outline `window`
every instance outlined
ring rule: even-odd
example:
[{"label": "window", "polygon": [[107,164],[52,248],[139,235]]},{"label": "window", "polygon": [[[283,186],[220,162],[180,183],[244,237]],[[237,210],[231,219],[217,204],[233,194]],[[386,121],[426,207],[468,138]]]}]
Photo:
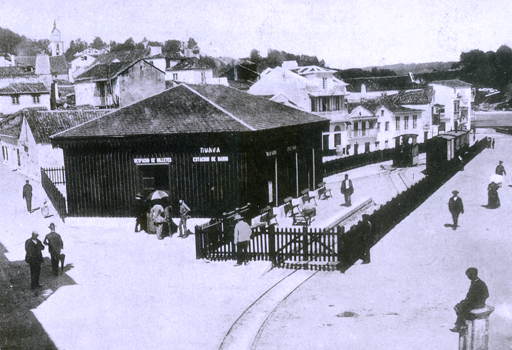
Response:
[{"label": "window", "polygon": [[408,129],[409,117],[410,116],[405,116],[404,119],[404,130],[407,130]]},{"label": "window", "polygon": [[82,56],[81,59],[82,61],[86,61],[87,60],[87,56]]},{"label": "window", "polygon": [[177,73],[173,73],[173,80],[178,80],[178,74]]},{"label": "window", "polygon": [[357,131],[358,129],[358,122],[354,122],[354,126],[353,124],[354,128],[353,126],[354,131]]},{"label": "window", "polygon": [[321,100],[321,111],[324,112],[329,110],[329,99],[326,97],[322,97]]},{"label": "window", "polygon": [[381,110],[381,116],[384,116],[384,110]]},{"label": "window", "polygon": [[313,112],[317,112],[317,107],[316,100],[315,98],[311,98],[311,111]]},{"label": "window", "polygon": [[378,142],[375,142],[375,149],[378,150],[379,150],[380,142],[376,141]]},{"label": "window", "polygon": [[455,100],[454,103],[454,113],[458,113],[459,112],[460,102],[459,100]]},{"label": "window", "polygon": [[206,77],[205,72],[201,72],[201,82],[205,83],[206,81]]},{"label": "window", "polygon": [[33,97],[33,103],[36,104],[40,103],[40,95],[35,95],[31,96]]},{"label": "window", "polygon": [[327,89],[327,78],[322,78],[323,88],[324,90]]},{"label": "window", "polygon": [[388,149],[389,145],[389,141],[387,140],[385,140],[385,144],[384,148],[387,149]]},{"label": "window", "polygon": [[398,132],[400,129],[400,117],[396,117],[395,120],[396,122],[395,125],[396,123],[395,128]]},{"label": "window", "polygon": [[334,110],[341,110],[341,98],[338,96],[336,96],[335,99],[335,103]]},{"label": "window", "polygon": [[390,123],[389,122],[385,122],[385,131],[389,131],[389,125]]},{"label": "window", "polygon": [[413,129],[416,129],[417,127],[417,115],[413,115]]},{"label": "window", "polygon": [[381,124],[379,121],[377,124],[377,130],[380,131],[380,128]]},{"label": "window", "polygon": [[334,145],[335,147],[339,145],[341,145],[341,135],[340,133],[336,133],[335,135],[334,133]]},{"label": "window", "polygon": [[374,122],[373,121],[369,121],[369,125],[368,129],[373,129],[374,127]]},{"label": "window", "polygon": [[20,103],[19,100],[19,95],[13,95],[12,98],[12,104],[16,104],[16,105]]}]

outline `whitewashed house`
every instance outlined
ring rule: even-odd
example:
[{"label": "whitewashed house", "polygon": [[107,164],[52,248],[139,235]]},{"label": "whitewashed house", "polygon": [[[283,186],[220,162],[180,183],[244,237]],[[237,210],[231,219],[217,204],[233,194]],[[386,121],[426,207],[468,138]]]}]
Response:
[{"label": "whitewashed house", "polygon": [[0,113],[5,114],[12,114],[22,109],[34,107],[44,107],[50,110],[50,90],[42,83],[12,83],[0,89]]},{"label": "whitewashed house", "polygon": [[193,57],[183,59],[177,64],[167,69],[166,70],[165,80],[183,83],[194,84],[206,84],[213,79],[213,68],[201,62],[197,57]]},{"label": "whitewashed house", "polygon": [[347,84],[334,76],[334,70],[316,66],[309,66],[299,67],[295,61],[285,61],[281,67],[268,68],[260,74],[260,79],[249,88],[248,93],[272,98],[281,94],[299,109],[317,114],[330,120],[329,132],[323,133],[323,150],[342,149],[346,147],[348,118],[346,103],[346,97],[348,93],[346,89]]},{"label": "whitewashed house", "polygon": [[428,84],[433,87],[433,95],[432,102],[434,106],[433,118],[440,121],[439,132],[455,130],[471,130],[471,118],[472,112],[471,103],[474,102],[475,91],[470,84],[457,79],[452,80],[444,80],[434,81]]}]

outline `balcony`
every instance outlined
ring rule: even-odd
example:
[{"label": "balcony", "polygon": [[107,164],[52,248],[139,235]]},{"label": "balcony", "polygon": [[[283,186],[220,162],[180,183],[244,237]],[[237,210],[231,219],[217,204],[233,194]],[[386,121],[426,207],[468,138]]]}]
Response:
[{"label": "balcony", "polygon": [[378,131],[375,129],[368,129],[364,130],[354,130],[350,131],[349,136],[351,139],[364,138],[376,138],[377,136]]}]

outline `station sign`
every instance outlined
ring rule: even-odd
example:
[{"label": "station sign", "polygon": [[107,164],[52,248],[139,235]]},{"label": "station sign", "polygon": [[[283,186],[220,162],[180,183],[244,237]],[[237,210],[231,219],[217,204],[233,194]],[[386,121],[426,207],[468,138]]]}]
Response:
[{"label": "station sign", "polygon": [[134,158],[134,160],[133,160],[135,164],[167,164],[172,162],[172,158],[170,157],[166,157],[160,158],[156,157],[154,158]]},{"label": "station sign", "polygon": [[193,157],[193,162],[225,162],[229,161],[229,157],[227,156],[211,156],[207,157],[201,156],[203,157]]}]

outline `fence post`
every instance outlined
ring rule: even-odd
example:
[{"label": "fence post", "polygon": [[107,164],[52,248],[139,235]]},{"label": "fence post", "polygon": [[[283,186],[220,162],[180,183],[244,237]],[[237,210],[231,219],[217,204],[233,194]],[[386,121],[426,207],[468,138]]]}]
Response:
[{"label": "fence post", "polygon": [[302,226],[302,230],[303,246],[303,258],[306,263],[309,259],[309,238],[308,234],[309,234],[308,230],[308,226],[304,225],[306,226]]},{"label": "fence post", "polygon": [[337,242],[337,252],[338,268],[342,273],[342,267],[344,252],[344,236],[345,230],[344,226],[338,226],[340,225],[336,226]]},{"label": "fence post", "polygon": [[494,311],[494,307],[490,306],[486,306],[483,308],[470,311],[471,320],[466,320],[467,330],[459,335],[459,350],[488,350],[489,326],[489,315]]},{"label": "fence post", "polygon": [[269,250],[269,258],[272,264],[272,267],[276,267],[278,265],[277,262],[276,256],[275,235],[275,225],[271,225],[267,228],[266,229],[266,233],[268,238]]},{"label": "fence post", "polygon": [[201,244],[203,240],[203,233],[202,229],[198,226],[196,224],[195,229],[195,234],[196,254],[196,259],[200,259],[204,257],[203,254],[202,244]]}]

